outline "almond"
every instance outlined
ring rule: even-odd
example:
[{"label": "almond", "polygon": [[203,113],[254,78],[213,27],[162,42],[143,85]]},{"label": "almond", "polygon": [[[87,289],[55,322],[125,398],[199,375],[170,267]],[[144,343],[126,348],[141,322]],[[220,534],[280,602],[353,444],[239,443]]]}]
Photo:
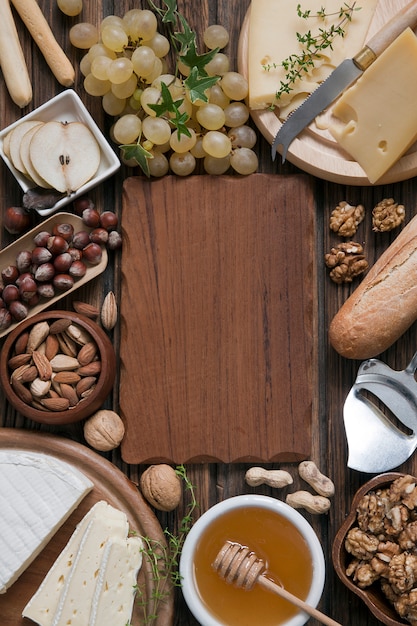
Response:
[{"label": "almond", "polygon": [[20,354],[26,352],[27,352],[27,344],[29,335],[29,331],[25,331],[17,338],[15,344],[14,349],[16,354]]},{"label": "almond", "polygon": [[98,317],[100,312],[98,308],[91,304],[79,301],[73,301],[73,307],[76,312],[92,319],[96,319]]},{"label": "almond", "polygon": [[45,342],[45,356],[50,360],[58,353],[59,349],[59,343],[57,338],[56,335],[53,335],[49,334]]},{"label": "almond", "polygon": [[68,409],[70,404],[68,398],[58,397],[50,397],[48,398],[42,398],[40,401],[42,406],[46,409],[53,411],[64,411]]},{"label": "almond", "polygon": [[50,328],[48,322],[44,321],[43,322],[39,322],[33,326],[29,332],[26,348],[27,353],[31,353],[35,350],[41,345],[48,335],[50,331]]},{"label": "almond", "polygon": [[54,372],[58,372],[66,370],[75,370],[79,367],[79,363],[77,359],[73,357],[66,355],[67,354],[58,353],[50,362],[52,368]]},{"label": "almond", "polygon": [[31,358],[31,354],[27,353],[20,353],[22,354],[17,354],[9,359],[8,364],[9,368],[13,370],[14,370],[21,366],[30,362],[32,357]]},{"label": "almond", "polygon": [[32,395],[29,389],[21,382],[17,379],[12,379],[12,387],[16,394],[21,400],[27,404],[30,404],[32,401]]},{"label": "almond", "polygon": [[37,369],[39,374],[39,378],[44,381],[50,380],[52,375],[52,368],[51,363],[45,355],[45,354],[35,350],[32,354],[33,362]]},{"label": "almond", "polygon": [[60,387],[61,391],[61,396],[64,398],[68,399],[70,407],[71,406],[76,406],[79,400],[79,398],[74,388],[70,385],[65,383],[61,383]]},{"label": "almond", "polygon": [[100,314],[103,327],[107,330],[112,330],[115,326],[117,322],[118,316],[118,309],[116,300],[114,292],[109,291],[104,299]]},{"label": "almond", "polygon": [[29,389],[33,397],[38,399],[42,397],[47,395],[50,389],[51,385],[51,380],[43,380],[39,378],[35,378],[31,383]]},{"label": "almond", "polygon": [[78,351],[76,343],[64,332],[56,335],[60,348],[61,352],[69,356],[76,357]]},{"label": "almond", "polygon": [[58,334],[64,332],[68,327],[71,323],[71,319],[62,318],[60,318],[56,320],[51,324],[49,331],[52,334]]},{"label": "almond", "polygon": [[81,397],[86,391],[90,389],[95,385],[96,381],[97,380],[95,376],[87,376],[85,377],[80,379],[78,383],[76,385],[76,390],[77,394]]},{"label": "almond", "polygon": [[37,366],[31,365],[24,371],[22,373],[19,377],[19,380],[23,383],[29,383],[33,381],[34,379],[38,377],[38,371],[36,367]]},{"label": "almond", "polygon": [[67,336],[69,336],[76,344],[80,345],[84,345],[92,340],[90,333],[82,327],[80,325],[72,323],[69,326],[66,331]]},{"label": "almond", "polygon": [[76,384],[77,383],[81,380],[81,378],[76,372],[72,371],[59,371],[54,375],[53,380],[56,383]]},{"label": "almond", "polygon": [[97,346],[95,342],[90,341],[83,346],[78,353],[77,358],[81,366],[89,364],[96,357],[97,351]]},{"label": "almond", "polygon": [[101,361],[92,361],[92,362],[77,369],[77,373],[81,376],[95,376],[99,374],[101,370]]}]

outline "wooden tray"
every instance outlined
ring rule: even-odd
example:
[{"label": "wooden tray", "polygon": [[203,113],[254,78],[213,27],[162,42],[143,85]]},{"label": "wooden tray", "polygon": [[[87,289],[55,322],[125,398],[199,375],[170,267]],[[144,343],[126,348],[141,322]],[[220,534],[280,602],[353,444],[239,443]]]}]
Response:
[{"label": "wooden tray", "polygon": [[308,457],[311,449],[311,425],[313,397],[313,366],[316,280],[315,275],[315,217],[312,181],[303,175],[281,176],[255,174],[248,177],[202,175],[184,179],[168,176],[160,180],[128,179],[124,182],[122,223],[123,232],[121,314],[122,324],[120,354],[121,360],[120,409],[127,428],[122,447],[122,458],[130,464],[165,460],[176,463],[195,461],[294,461]]},{"label": "wooden tray", "polygon": [[[164,535],[157,519],[142,497],[136,486],[114,465],[88,448],[70,440],[44,433],[35,433],[14,429],[1,428],[0,433],[0,448],[28,450],[46,453],[74,465],[94,483],[94,487],[35,560],[5,594],[0,595],[0,623],[9,626],[25,626],[29,621],[21,617],[21,611],[36,590],[56,558],[65,545],[79,521],[96,502],[103,499],[126,513],[131,529],[142,535],[164,542]],[[160,626],[169,626],[173,619],[173,593],[169,592],[166,601],[161,604],[156,624]],[[146,586],[146,596],[150,598],[155,585],[149,563],[144,559],[137,583]],[[143,622],[142,610],[135,601],[132,619],[132,626],[140,626]]]},{"label": "wooden tray", "polygon": [[[290,145],[286,159],[304,171],[323,179],[338,183],[359,186],[367,186],[371,184],[362,168],[346,152],[341,149],[329,132],[319,129],[313,121]],[[378,185],[391,183],[409,179],[417,175],[417,143],[415,143],[399,161],[378,181]],[[379,0],[374,16],[369,28],[367,40],[374,34],[403,7],[409,4],[409,0]],[[250,115],[259,130],[268,142],[272,143],[282,123],[274,112],[269,110],[253,110]],[[242,26],[239,42],[238,57],[238,69],[244,76],[248,77],[248,46],[250,6]],[[358,52],[352,50],[352,55]]]}]

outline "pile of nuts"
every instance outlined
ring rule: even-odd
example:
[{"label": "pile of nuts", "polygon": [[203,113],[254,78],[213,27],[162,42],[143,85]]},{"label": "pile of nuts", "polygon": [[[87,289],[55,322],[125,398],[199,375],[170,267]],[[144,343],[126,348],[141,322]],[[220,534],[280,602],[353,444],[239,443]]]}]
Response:
[{"label": "pile of nuts", "polygon": [[25,403],[39,410],[64,411],[74,407],[94,391],[101,369],[101,361],[97,345],[88,331],[68,318],[58,318],[52,322],[42,321],[34,324],[29,331],[21,334],[16,341],[13,352],[8,361],[11,386],[18,397]]},{"label": "pile of nuts", "polygon": [[[120,246],[120,235],[114,229],[117,224],[117,217],[112,211],[106,211],[101,214],[93,207],[87,207],[83,213],[83,222],[88,228],[76,231],[71,223],[55,223],[51,232],[43,229],[34,236],[32,249],[21,250],[17,253],[15,262],[1,269],[0,304],[0,331],[6,330],[12,323],[21,321],[27,317],[32,307],[43,301],[53,298],[58,293],[63,293],[71,289],[76,281],[86,275],[89,266],[100,264],[104,246],[115,248]],[[113,244],[109,245],[110,233],[116,233],[113,237]]]}]

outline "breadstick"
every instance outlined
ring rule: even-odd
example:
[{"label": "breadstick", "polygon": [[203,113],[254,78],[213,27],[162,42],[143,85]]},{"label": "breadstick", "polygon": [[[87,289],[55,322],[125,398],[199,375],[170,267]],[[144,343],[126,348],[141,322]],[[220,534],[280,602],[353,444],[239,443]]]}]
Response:
[{"label": "breadstick", "polygon": [[73,66],[68,58],[56,40],[49,25],[46,20],[36,0],[11,0],[14,6],[42,53],[46,61],[59,83],[67,87],[73,84],[75,77],[75,71]]},{"label": "breadstick", "polygon": [[32,99],[32,87],[26,63],[20,43],[9,0],[0,0],[0,63],[4,79],[11,98],[21,108],[25,107]]}]

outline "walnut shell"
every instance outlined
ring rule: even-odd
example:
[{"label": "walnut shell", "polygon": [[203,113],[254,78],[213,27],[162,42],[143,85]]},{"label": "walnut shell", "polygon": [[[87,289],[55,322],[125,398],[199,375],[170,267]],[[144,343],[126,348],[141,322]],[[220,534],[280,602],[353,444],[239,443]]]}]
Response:
[{"label": "walnut shell", "polygon": [[178,505],[182,495],[182,488],[181,481],[173,468],[166,464],[160,464],[156,465],[152,465],[145,470],[141,476],[140,481],[140,487],[143,495],[152,506],[161,511],[173,511]]},{"label": "walnut shell", "polygon": [[124,424],[120,416],[114,411],[102,409],[93,414],[84,424],[84,436],[86,441],[97,450],[102,451],[109,451],[118,447],[123,438],[125,430]]}]

